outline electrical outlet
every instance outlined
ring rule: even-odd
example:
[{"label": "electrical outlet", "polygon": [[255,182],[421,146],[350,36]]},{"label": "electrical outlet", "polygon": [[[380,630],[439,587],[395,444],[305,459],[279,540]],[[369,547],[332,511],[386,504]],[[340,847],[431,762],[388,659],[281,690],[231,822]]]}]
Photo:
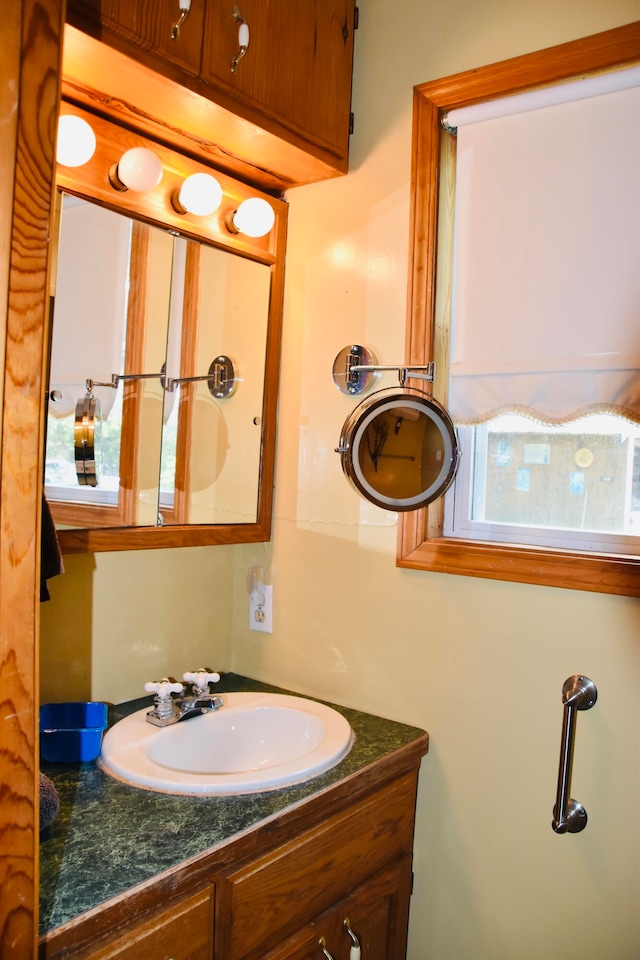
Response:
[{"label": "electrical outlet", "polygon": [[[252,593],[249,596],[249,626],[251,630],[268,633],[272,633],[273,601],[273,585],[266,585],[261,587],[260,592]],[[257,599],[262,599],[265,601],[261,604],[257,603]]]}]

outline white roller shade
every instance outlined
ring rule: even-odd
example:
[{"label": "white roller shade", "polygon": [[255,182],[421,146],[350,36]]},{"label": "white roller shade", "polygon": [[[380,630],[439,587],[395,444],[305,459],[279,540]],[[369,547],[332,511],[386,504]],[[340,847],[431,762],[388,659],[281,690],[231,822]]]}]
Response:
[{"label": "white roller shade", "polygon": [[594,405],[640,419],[640,87],[458,127],[456,203],[456,249],[450,407],[456,422],[471,423],[488,419],[498,411],[527,408],[542,420],[560,421]]},{"label": "white roller shade", "polygon": [[[96,205],[64,196],[56,281],[50,381],[50,390],[61,390],[62,399],[49,405],[49,412],[58,417],[74,414],[77,400],[85,395],[86,378],[109,383],[113,373],[122,373],[123,340],[126,320],[131,226],[131,220]],[[102,417],[106,419],[116,399],[116,390],[107,388],[95,388],[94,394],[100,400]]]}]

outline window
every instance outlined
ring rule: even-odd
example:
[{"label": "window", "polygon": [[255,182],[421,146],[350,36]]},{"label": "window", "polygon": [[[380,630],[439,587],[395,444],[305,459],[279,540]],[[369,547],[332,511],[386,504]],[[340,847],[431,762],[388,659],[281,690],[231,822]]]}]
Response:
[{"label": "window", "polygon": [[524,417],[503,415],[476,427],[459,428],[459,437],[462,453],[461,466],[452,495],[446,503],[444,534],[479,540],[549,546],[564,549],[608,552],[631,555],[640,554],[640,426],[611,415],[602,414],[583,418],[555,427],[541,424]]},{"label": "window", "polygon": [[[484,423],[461,430],[465,469],[455,483],[454,504],[439,502],[428,509],[400,517],[398,563],[402,566],[640,596],[640,552],[634,543],[638,464],[638,430],[620,419],[611,428],[611,417],[558,427],[493,418],[505,412],[494,398],[482,413],[465,419]],[[435,394],[449,406],[445,371],[450,368],[449,343],[454,283],[454,179],[456,146],[452,136],[441,134],[440,117],[458,107],[633,63],[640,59],[640,30],[638,24],[419,87],[415,91],[413,195],[413,263],[410,279],[409,362],[422,363],[435,358],[439,374]],[[616,495],[605,498],[619,504],[612,517],[595,516],[594,501],[614,484]],[[549,514],[547,490],[562,485],[562,496],[553,495],[556,507],[564,506],[564,518]],[[454,344],[452,365],[455,376],[459,357]],[[468,353],[475,362],[480,354],[475,346]],[[534,299],[537,290],[529,289],[523,299]],[[611,371],[593,376],[594,380],[606,380]],[[489,367],[497,353],[489,346]],[[461,304],[456,303],[456,323]],[[479,371],[465,371],[475,378]]]}]

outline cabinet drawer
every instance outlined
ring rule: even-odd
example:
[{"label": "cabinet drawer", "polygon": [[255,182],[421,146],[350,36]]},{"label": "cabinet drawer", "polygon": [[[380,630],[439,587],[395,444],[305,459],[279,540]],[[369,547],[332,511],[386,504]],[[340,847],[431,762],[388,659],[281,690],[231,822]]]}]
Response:
[{"label": "cabinet drawer", "polygon": [[213,960],[213,928],[214,887],[212,886],[135,922],[125,928],[120,928],[107,940],[85,952],[74,954],[75,960]]},{"label": "cabinet drawer", "polygon": [[264,950],[295,931],[310,917],[318,914],[347,894],[387,863],[402,854],[409,854],[412,848],[416,781],[416,775],[411,773],[349,810],[327,820],[321,825],[227,876],[222,883],[224,917],[233,921],[219,924],[219,955],[227,960],[237,960],[260,947]]},{"label": "cabinet drawer", "polygon": [[321,960],[322,955],[319,946],[319,938],[324,938],[327,949],[336,960],[345,960],[351,955],[350,948],[354,944],[345,927],[346,920],[357,939],[363,960],[405,960],[406,949],[412,858],[407,856],[390,865],[372,877],[350,895],[319,916],[267,954],[260,956],[260,960]]}]

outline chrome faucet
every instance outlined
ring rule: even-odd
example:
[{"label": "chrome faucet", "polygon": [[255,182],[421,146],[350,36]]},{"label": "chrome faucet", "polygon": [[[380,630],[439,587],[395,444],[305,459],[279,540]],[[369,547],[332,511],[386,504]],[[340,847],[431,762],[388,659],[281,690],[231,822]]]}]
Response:
[{"label": "chrome faucet", "polygon": [[210,693],[208,684],[220,681],[220,674],[204,668],[194,672],[188,672],[183,675],[183,680],[191,686],[191,695],[173,697],[172,694],[183,694],[185,690],[184,684],[177,682],[171,678],[164,678],[160,681],[145,683],[144,688],[147,693],[155,693],[153,707],[147,713],[146,718],[147,722],[162,727],[211,711],[215,711],[224,705],[222,697]]}]

